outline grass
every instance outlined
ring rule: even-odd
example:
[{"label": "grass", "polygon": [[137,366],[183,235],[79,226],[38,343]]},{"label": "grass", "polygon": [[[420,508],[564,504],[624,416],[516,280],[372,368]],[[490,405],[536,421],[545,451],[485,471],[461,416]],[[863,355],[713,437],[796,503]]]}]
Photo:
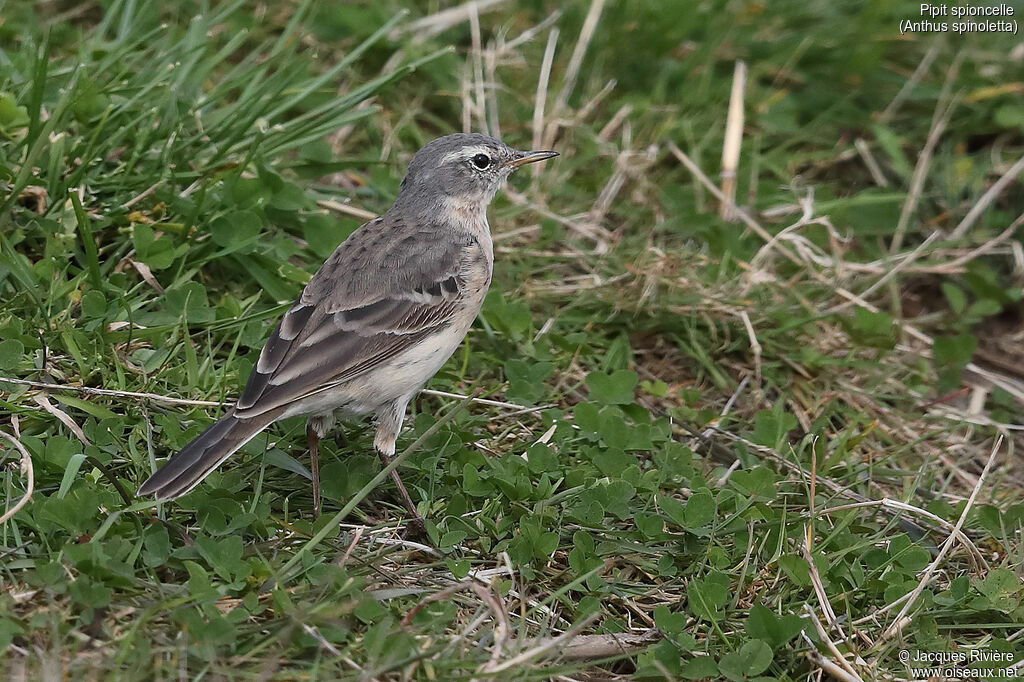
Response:
[{"label": "grass", "polygon": [[[805,679],[822,671],[842,679],[915,678],[898,652],[1007,652],[1016,662],[1024,623],[1019,466],[1021,254],[1017,234],[1024,193],[1016,179],[1024,144],[1018,45],[1004,34],[900,36],[898,27],[918,6],[881,3],[726,4],[566,2],[486,5],[456,17],[397,1],[376,5],[185,3],[170,9],[124,0],[76,5],[0,3],[0,377],[1,418],[4,510],[31,496],[0,528],[0,662],[10,677],[81,679]],[[324,515],[313,520],[301,421],[279,423],[182,500],[155,508],[131,495],[161,460],[195,437],[238,393],[275,319],[340,240],[393,202],[406,160],[426,140],[464,127],[498,132],[515,147],[556,147],[563,155],[536,173],[522,173],[490,210],[497,252],[493,289],[466,343],[417,400],[400,443],[402,476],[428,522],[428,542],[402,539],[402,507],[373,454],[367,424],[347,424],[344,439],[322,447]],[[722,220],[715,194],[735,60],[749,67],[736,193],[744,221]],[[444,394],[482,395],[498,403],[467,402]]]}]

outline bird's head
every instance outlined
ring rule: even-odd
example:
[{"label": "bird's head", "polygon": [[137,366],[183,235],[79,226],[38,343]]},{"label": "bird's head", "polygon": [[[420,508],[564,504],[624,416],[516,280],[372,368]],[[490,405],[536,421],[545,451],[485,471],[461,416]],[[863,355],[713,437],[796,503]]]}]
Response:
[{"label": "bird's head", "polygon": [[514,170],[524,165],[544,160],[559,155],[553,151],[518,151],[492,137],[476,133],[449,135],[435,139],[419,150],[413,158],[401,187],[399,199],[411,199],[432,204],[445,198],[464,204],[486,206]]}]

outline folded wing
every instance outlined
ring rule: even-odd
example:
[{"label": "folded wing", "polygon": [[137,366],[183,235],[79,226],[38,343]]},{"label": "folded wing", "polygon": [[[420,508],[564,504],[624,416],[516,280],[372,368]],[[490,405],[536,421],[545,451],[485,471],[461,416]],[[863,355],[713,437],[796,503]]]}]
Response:
[{"label": "folded wing", "polygon": [[441,239],[430,228],[384,217],[363,225],[364,239],[348,239],[315,274],[298,300],[281,319],[261,353],[235,410],[239,418],[251,418],[283,407],[349,381],[389,361],[423,339],[444,329],[461,307],[466,285],[462,275],[464,254],[469,241]]}]

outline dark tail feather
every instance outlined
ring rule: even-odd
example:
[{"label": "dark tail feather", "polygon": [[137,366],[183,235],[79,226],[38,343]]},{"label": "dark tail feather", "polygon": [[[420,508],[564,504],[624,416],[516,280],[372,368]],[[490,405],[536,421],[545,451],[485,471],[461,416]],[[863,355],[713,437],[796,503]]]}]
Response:
[{"label": "dark tail feather", "polygon": [[197,485],[220,464],[275,420],[277,413],[266,414],[250,419],[240,419],[231,412],[212,425],[179,452],[137,489],[136,493],[139,497],[153,495],[160,500],[170,500],[184,495]]}]

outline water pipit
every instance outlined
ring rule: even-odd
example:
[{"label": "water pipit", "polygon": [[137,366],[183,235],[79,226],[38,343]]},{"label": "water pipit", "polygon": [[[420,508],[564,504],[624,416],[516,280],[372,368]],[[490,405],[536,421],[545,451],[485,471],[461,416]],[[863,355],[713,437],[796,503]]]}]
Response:
[{"label": "water pipit", "polygon": [[[516,151],[498,140],[481,134],[453,134],[433,140],[413,157],[394,204],[385,214],[361,226],[332,253],[277,325],[261,352],[238,402],[231,410],[174,456],[138,488],[137,494],[167,501],[188,493],[228,457],[275,421],[296,416],[308,417],[307,436],[312,461],[314,514],[320,513],[318,442],[333,426],[337,418],[373,414],[376,418],[375,448],[385,466],[393,455],[409,401],[455,352],[478,314],[491,280],[494,253],[485,209],[514,169],[558,155],[552,151]],[[390,473],[413,521],[420,522],[419,514],[395,469]]]}]

